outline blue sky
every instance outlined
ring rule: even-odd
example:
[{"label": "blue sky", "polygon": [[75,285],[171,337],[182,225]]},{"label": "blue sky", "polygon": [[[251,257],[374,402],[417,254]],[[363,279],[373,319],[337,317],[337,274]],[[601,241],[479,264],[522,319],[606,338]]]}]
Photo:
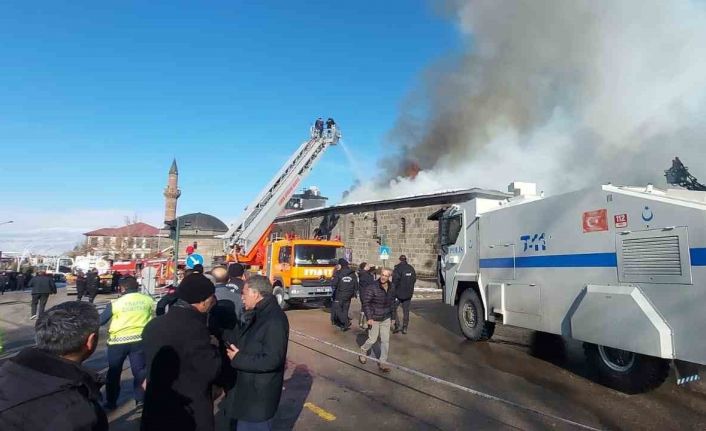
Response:
[{"label": "blue sky", "polygon": [[[121,224],[124,216],[134,214],[156,225],[162,220],[164,184],[172,156],[179,161],[181,194],[179,214],[201,211],[221,217],[226,223],[235,217],[307,135],[310,122],[317,116],[334,116],[342,129],[346,143],[368,175],[373,175],[399,108],[428,65],[458,49],[461,42],[452,24],[436,14],[429,3],[423,0],[365,1],[347,2],[314,1],[294,2],[276,1],[165,2],[87,1],[3,2],[0,8],[0,173],[2,179],[0,221],[13,218],[17,223],[0,227],[0,249],[41,248],[42,243],[58,249],[77,240],[84,229]],[[343,151],[334,148],[325,155],[304,185],[317,185],[335,202],[355,178]]]}]

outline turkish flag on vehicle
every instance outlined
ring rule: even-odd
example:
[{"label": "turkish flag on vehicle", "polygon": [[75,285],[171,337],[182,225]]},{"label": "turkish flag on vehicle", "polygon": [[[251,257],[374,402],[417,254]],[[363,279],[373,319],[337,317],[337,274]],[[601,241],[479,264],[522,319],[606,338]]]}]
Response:
[{"label": "turkish flag on vehicle", "polygon": [[599,209],[601,210],[588,211],[583,213],[583,233],[603,231],[608,231],[607,209]]}]

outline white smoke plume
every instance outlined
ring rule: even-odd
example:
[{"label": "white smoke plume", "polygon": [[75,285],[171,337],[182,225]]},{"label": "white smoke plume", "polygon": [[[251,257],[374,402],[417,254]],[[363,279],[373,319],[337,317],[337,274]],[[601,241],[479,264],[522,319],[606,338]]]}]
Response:
[{"label": "white smoke plume", "polygon": [[[458,26],[466,41],[464,54],[428,69],[420,89],[409,98],[389,136],[397,150],[380,163],[392,174],[354,188],[346,201],[376,199],[472,186],[501,189],[514,180],[537,182],[542,190],[553,193],[611,182],[618,184],[664,184],[663,172],[677,154],[697,177],[706,173],[706,54],[706,2],[695,0],[457,0],[447,2],[444,11]],[[414,179],[403,175],[410,165],[422,169]]]}]

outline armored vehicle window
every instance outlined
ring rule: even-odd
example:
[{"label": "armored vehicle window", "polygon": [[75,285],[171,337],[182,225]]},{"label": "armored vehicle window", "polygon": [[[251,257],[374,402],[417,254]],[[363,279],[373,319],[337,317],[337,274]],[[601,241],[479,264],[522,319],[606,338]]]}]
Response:
[{"label": "armored vehicle window", "polygon": [[440,240],[442,246],[446,246],[455,244],[461,231],[462,223],[461,214],[455,216],[449,217],[443,217],[440,222]]}]

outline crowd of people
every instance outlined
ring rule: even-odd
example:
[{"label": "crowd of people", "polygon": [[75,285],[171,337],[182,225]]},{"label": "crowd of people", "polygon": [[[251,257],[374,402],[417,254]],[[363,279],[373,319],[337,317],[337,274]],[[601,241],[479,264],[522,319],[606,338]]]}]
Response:
[{"label": "crowd of people", "polygon": [[[227,269],[219,267],[205,275],[200,265],[187,273],[172,293],[161,300],[162,306],[158,316],[154,313],[159,307],[151,296],[141,293],[136,279],[132,275],[119,279],[120,297],[114,300],[99,314],[92,302],[68,301],[42,311],[46,300],[43,293],[36,299],[39,306],[35,328],[36,345],[23,350],[0,366],[0,429],[9,431],[20,430],[108,430],[107,412],[116,408],[120,392],[120,379],[125,359],[129,358],[132,373],[135,406],[141,411],[140,430],[214,430],[214,400],[223,395],[221,410],[232,430],[270,430],[281,396],[289,334],[289,322],[272,293],[272,285],[266,277],[246,274],[241,264],[231,264]],[[82,365],[99,346],[99,327],[108,324],[107,349],[108,369],[105,381],[105,399],[101,394],[102,378]]]},{"label": "crowd of people", "polygon": [[[416,281],[416,270],[408,263],[405,255],[400,255],[398,264],[391,270],[385,267],[379,271],[365,262],[360,263],[356,271],[351,268],[349,262],[343,258],[339,260],[332,280],[333,292],[331,311],[331,323],[344,332],[351,328],[351,319],[349,315],[351,301],[356,296],[360,298],[361,308],[359,323],[360,328],[367,331],[369,339],[360,347],[361,353],[358,359],[362,364],[366,364],[371,347],[380,339],[381,350],[378,362],[379,369],[386,373],[390,371],[387,361],[389,350],[391,333],[407,334],[409,323],[409,311]],[[397,313],[402,308],[402,319]]]},{"label": "crowd of people", "polygon": [[[252,274],[247,277],[243,265],[232,264],[227,267],[216,267],[207,275],[199,264],[184,274],[177,286],[157,302],[149,295],[140,292],[139,281],[130,275],[116,279],[121,296],[110,302],[100,314],[93,303],[97,273],[79,274],[78,300],[65,302],[44,310],[49,295],[57,292],[52,276],[41,272],[30,281],[36,345],[23,350],[0,366],[0,430],[108,430],[107,412],[117,409],[124,361],[129,358],[135,406],[141,413],[140,430],[214,430],[214,400],[222,396],[221,411],[233,430],[269,430],[280,402],[289,335],[289,322],[273,294],[273,288],[268,278]],[[350,303],[356,296],[362,304],[359,325],[369,337],[360,347],[359,362],[366,364],[372,346],[380,339],[378,366],[382,372],[389,372],[388,358],[391,333],[408,333],[409,310],[416,280],[416,272],[403,254],[394,269],[379,269],[362,262],[354,270],[346,259],[339,259],[332,281],[333,291],[330,322],[344,332],[351,328]],[[99,327],[107,324],[107,373],[104,379],[82,365],[96,350],[99,344]],[[80,300],[86,293],[89,297],[88,303]],[[105,397],[100,393],[105,383]]]}]

